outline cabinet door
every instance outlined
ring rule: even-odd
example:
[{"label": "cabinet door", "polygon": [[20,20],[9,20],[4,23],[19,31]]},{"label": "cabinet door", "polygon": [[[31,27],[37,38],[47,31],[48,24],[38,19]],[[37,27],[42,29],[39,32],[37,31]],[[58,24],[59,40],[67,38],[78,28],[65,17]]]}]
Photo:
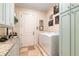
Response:
[{"label": "cabinet door", "polygon": [[10,26],[10,27],[14,26],[14,4],[12,3],[7,3],[5,4],[6,8],[6,25]]},{"label": "cabinet door", "polygon": [[4,3],[0,3],[0,24],[5,24],[5,15],[4,17],[5,13],[5,9],[4,11],[5,8]]},{"label": "cabinet door", "polygon": [[7,3],[5,5],[6,10],[5,8],[6,14],[5,13],[6,21],[6,25],[10,26],[10,19],[9,21],[10,17],[10,5],[11,4]]},{"label": "cabinet door", "polygon": [[19,56],[19,42],[18,40],[12,48],[7,55],[8,56]]},{"label": "cabinet door", "polygon": [[16,56],[14,54],[15,50],[14,49],[14,45],[11,50],[8,52],[7,56]]},{"label": "cabinet door", "polygon": [[71,56],[72,56],[76,55],[73,53],[75,53],[74,49],[75,51],[74,47],[75,49],[74,45],[75,41],[74,40],[75,36],[74,38],[75,34],[74,32],[75,32],[74,28],[74,24],[75,20],[74,21],[75,16],[74,11],[73,13],[71,9]]},{"label": "cabinet door", "polygon": [[65,12],[69,10],[70,10],[70,3],[61,3],[60,6],[60,13]]},{"label": "cabinet door", "polygon": [[[73,37],[74,44],[72,46],[74,46],[74,54],[75,56],[79,56],[79,7],[76,8],[71,10],[72,11],[72,15],[71,18],[73,18],[74,16],[73,23],[74,24],[73,27],[71,29],[75,29],[72,31],[73,35],[71,37]],[[73,32],[74,32],[74,33]],[[74,36],[74,37],[73,36]],[[72,43],[73,43],[73,42]]]},{"label": "cabinet door", "polygon": [[20,43],[19,38],[17,38],[17,56],[21,55],[20,54],[20,45],[19,47]]},{"label": "cabinet door", "polygon": [[12,56],[12,51],[11,51],[6,55],[8,56]]},{"label": "cabinet door", "polygon": [[59,47],[60,52],[59,52],[61,56],[70,56],[70,12],[66,12],[66,13],[60,15],[60,40],[59,41],[60,45],[59,43],[60,49]]},{"label": "cabinet door", "polygon": [[[19,56],[19,42],[17,41],[14,47],[14,56]],[[18,40],[18,39],[17,38],[17,40]]]},{"label": "cabinet door", "polygon": [[14,26],[14,4],[10,3],[0,3],[0,24],[8,25],[9,26]]},{"label": "cabinet door", "polygon": [[10,26],[14,26],[14,4],[12,3],[8,4],[11,6],[9,7],[10,9],[9,13],[10,11],[10,20],[9,18],[10,22]]},{"label": "cabinet door", "polygon": [[71,8],[75,8],[75,7],[79,6],[79,3],[71,3]]}]

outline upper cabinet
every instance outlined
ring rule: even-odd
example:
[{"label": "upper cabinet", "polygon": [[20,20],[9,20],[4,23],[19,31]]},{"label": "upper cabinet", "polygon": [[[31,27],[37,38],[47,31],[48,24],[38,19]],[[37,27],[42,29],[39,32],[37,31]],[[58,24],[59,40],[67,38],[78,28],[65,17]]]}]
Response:
[{"label": "upper cabinet", "polygon": [[3,3],[0,3],[0,23],[1,25],[5,24],[5,15],[4,17],[5,13],[5,7]]},{"label": "upper cabinet", "polygon": [[10,25],[13,26],[14,26],[14,11],[15,13],[14,8],[14,4],[10,3]]},{"label": "upper cabinet", "polygon": [[6,25],[11,26],[9,27],[14,26],[14,4],[10,3],[6,4],[5,3],[6,9]]},{"label": "upper cabinet", "polygon": [[78,6],[79,6],[79,3],[61,3],[59,9],[60,13],[63,13],[69,10]]},{"label": "upper cabinet", "polygon": [[60,13],[66,12],[66,11],[70,10],[70,3],[61,3],[59,8],[61,9],[59,9]]},{"label": "upper cabinet", "polygon": [[5,9],[6,13],[5,11],[6,22],[5,22],[7,26],[10,26],[10,6],[8,2],[6,5],[5,3]]},{"label": "upper cabinet", "polygon": [[71,3],[71,8],[75,8],[75,7],[79,6],[79,3]]},{"label": "upper cabinet", "polygon": [[0,4],[0,9],[1,7],[0,12],[0,24],[2,24],[9,27],[13,27],[14,25],[14,4],[12,3],[3,3],[5,4],[1,3]]}]

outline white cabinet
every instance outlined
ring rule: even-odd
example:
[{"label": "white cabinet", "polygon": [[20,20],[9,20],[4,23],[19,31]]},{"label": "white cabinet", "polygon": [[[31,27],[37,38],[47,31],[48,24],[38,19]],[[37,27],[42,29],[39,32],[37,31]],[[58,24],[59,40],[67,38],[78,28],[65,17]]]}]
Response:
[{"label": "white cabinet", "polygon": [[12,3],[0,3],[0,25],[9,26],[10,27],[14,26],[14,4]]},{"label": "white cabinet", "polygon": [[75,41],[74,40],[74,34],[75,36],[74,31],[75,33],[74,26],[75,26],[74,23],[75,22],[74,19],[74,14],[75,16],[74,12],[71,12],[71,54],[73,57],[75,52],[74,49],[75,48],[74,45]]},{"label": "white cabinet", "polygon": [[79,3],[71,3],[71,8],[75,8],[75,7],[79,6]]},{"label": "white cabinet", "polygon": [[5,14],[6,20],[6,25],[10,26],[10,7],[9,3],[6,3],[5,6],[5,12],[6,10]]},{"label": "white cabinet", "polygon": [[13,46],[9,52],[8,52],[7,56],[16,56],[14,54],[15,50],[14,52],[14,48]]},{"label": "white cabinet", "polygon": [[66,12],[66,11],[70,10],[70,3],[61,3],[59,9],[60,9],[60,13]]},{"label": "white cabinet", "polygon": [[71,40],[72,38],[71,43],[72,41],[71,47],[72,51],[71,49],[72,53],[72,55],[79,56],[79,7],[76,8],[71,10],[71,22],[72,20],[71,26],[71,30],[72,28],[71,33]]},{"label": "white cabinet", "polygon": [[60,13],[66,12],[67,11],[71,9],[79,6],[79,3],[61,3],[60,6],[59,10],[60,8]]},{"label": "white cabinet", "polygon": [[14,26],[14,4],[12,3],[10,3],[10,12],[9,10],[10,14],[10,20],[9,18],[10,22],[10,26]]},{"label": "white cabinet", "polygon": [[10,3],[7,3],[5,4],[6,8],[6,14],[5,12],[6,18],[6,25],[10,26],[10,27],[14,26],[14,4]]},{"label": "white cabinet", "polygon": [[17,40],[15,45],[14,48],[14,54],[15,56],[19,56],[19,40]]},{"label": "white cabinet", "polygon": [[70,54],[70,12],[67,12],[61,15],[60,16],[60,27],[61,25],[60,30],[61,35],[60,38],[61,38],[59,44],[60,42],[60,55],[65,56],[69,56]]},{"label": "white cabinet", "polygon": [[15,39],[16,41],[16,43],[14,45],[10,50],[7,55],[8,56],[19,56],[19,39]]},{"label": "white cabinet", "polygon": [[4,17],[5,13],[5,7],[3,3],[0,3],[0,24],[3,24],[1,25],[5,24],[5,15]]},{"label": "white cabinet", "polygon": [[78,4],[72,4],[75,6],[72,7],[71,5],[71,9],[68,11],[61,14],[60,15],[60,37],[59,44],[60,42],[59,46],[60,48],[59,49],[60,53],[59,51],[60,54],[58,55],[65,56],[79,56],[79,8]]}]

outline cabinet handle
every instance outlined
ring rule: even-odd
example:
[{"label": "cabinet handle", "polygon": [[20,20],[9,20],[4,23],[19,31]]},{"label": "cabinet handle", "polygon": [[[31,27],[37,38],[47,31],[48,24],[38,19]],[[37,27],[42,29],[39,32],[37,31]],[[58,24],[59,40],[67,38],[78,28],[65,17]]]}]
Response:
[{"label": "cabinet handle", "polygon": [[70,12],[73,13],[75,12]]},{"label": "cabinet handle", "polygon": [[70,13],[67,14],[70,15]]},{"label": "cabinet handle", "polygon": [[72,6],[74,6],[73,3]]},{"label": "cabinet handle", "polygon": [[68,8],[70,8],[69,5]]},{"label": "cabinet handle", "polygon": [[33,34],[34,36],[34,31]]},{"label": "cabinet handle", "polygon": [[9,24],[12,25],[12,23]]}]

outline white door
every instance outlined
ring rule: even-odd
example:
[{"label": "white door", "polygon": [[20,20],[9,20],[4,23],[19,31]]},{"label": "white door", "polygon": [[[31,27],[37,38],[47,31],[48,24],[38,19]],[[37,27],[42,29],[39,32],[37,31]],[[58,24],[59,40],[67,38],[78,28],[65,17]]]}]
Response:
[{"label": "white door", "polygon": [[21,47],[29,46],[34,45],[35,41],[34,37],[36,36],[34,36],[35,30],[35,24],[36,20],[35,22],[35,16],[31,14],[27,13],[23,13],[21,16],[21,23],[20,21],[21,27],[21,42],[20,40],[21,44]]}]

